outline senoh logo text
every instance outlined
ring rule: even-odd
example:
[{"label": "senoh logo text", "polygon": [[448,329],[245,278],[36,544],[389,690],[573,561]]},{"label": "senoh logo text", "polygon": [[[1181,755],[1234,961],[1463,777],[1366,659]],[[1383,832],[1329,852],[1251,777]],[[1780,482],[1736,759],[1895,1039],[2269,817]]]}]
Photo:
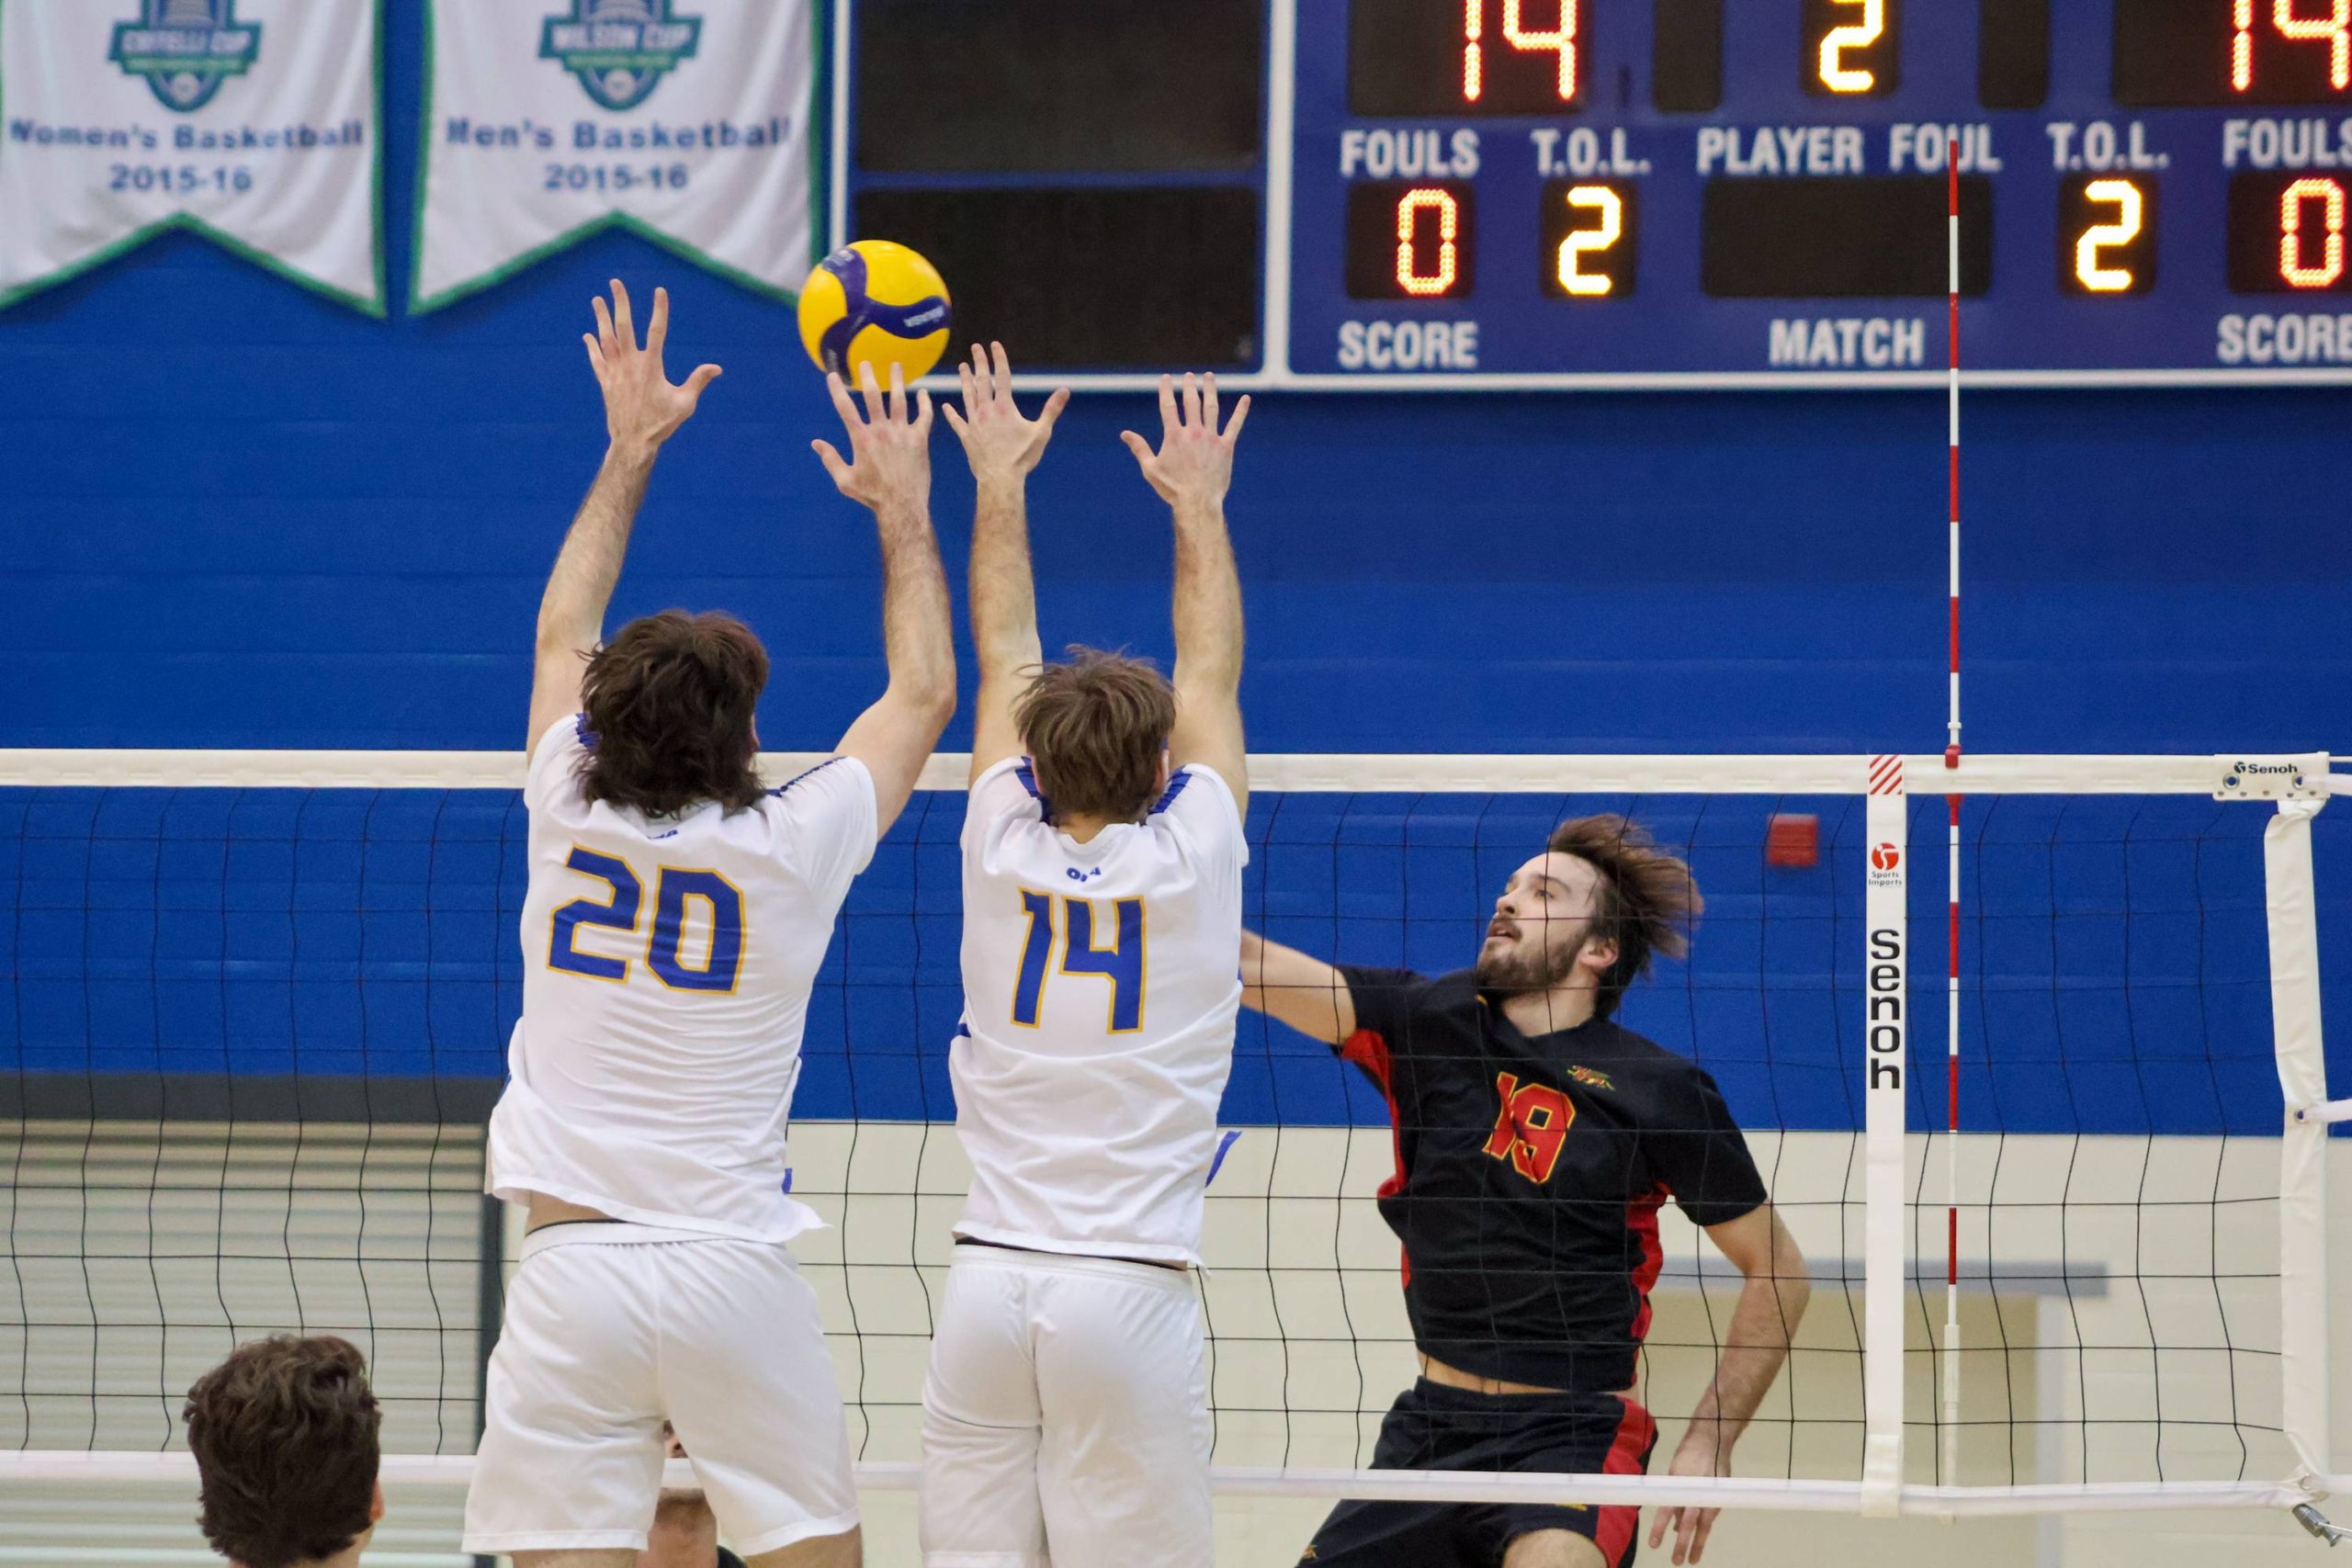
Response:
[{"label": "senoh logo text", "polygon": [[1867,979],[1869,1000],[1868,1050],[1870,1055],[1869,1090],[1885,1088],[1898,1092],[1902,1087],[1901,1061],[1905,1042],[1904,987],[1904,934],[1897,928],[1881,928],[1869,932],[1870,964]]}]

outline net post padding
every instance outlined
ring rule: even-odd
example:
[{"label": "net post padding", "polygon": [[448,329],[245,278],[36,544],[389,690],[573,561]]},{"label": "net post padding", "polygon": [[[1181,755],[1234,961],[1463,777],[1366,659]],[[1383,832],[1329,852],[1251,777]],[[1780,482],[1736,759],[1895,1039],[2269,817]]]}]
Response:
[{"label": "net post padding", "polygon": [[1871,760],[1866,805],[1864,1053],[1864,1448],[1859,1503],[1867,1517],[1886,1517],[1897,1514],[1904,1471],[1905,1319],[1906,1280],[1905,1231],[1909,1211],[1905,1190],[1905,1068],[1907,1017],[1907,799],[1902,758],[1888,756]]},{"label": "net post padding", "polygon": [[2281,800],[2264,834],[2266,898],[2275,1053],[2286,1113],[2281,1134],[2279,1191],[2282,1424],[2307,1485],[2326,1473],[2332,1458],[2328,1329],[2327,1121],[2302,1112],[2324,1108],[2328,1098],[2323,1043],[2311,822],[2326,800],[2323,797]]}]

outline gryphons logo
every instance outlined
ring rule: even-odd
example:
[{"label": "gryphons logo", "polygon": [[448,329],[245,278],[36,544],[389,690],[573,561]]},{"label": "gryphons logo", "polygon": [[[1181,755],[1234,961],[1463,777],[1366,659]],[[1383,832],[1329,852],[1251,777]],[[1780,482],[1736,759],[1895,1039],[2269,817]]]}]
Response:
[{"label": "gryphons logo", "polygon": [[239,23],[233,15],[235,0],[142,0],[138,19],[115,24],[107,57],[126,73],[143,77],[158,101],[175,112],[190,113],[209,103],[227,78],[247,73],[258,58],[261,27],[256,23]]},{"label": "gryphons logo", "polygon": [[696,53],[702,18],[673,16],[673,0],[571,0],[571,13],[545,20],[538,57],[556,61],[577,79],[593,100],[608,110],[627,110],[646,100],[665,74]]}]

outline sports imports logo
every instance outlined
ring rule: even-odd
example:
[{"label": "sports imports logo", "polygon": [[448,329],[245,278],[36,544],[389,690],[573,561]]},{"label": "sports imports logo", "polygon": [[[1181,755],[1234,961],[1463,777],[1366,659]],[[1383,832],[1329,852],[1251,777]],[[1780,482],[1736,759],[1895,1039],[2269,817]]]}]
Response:
[{"label": "sports imports logo", "polygon": [[140,17],[114,26],[107,57],[126,73],[143,77],[157,100],[173,112],[190,113],[209,103],[227,78],[247,73],[258,58],[261,27],[256,23],[239,23],[233,15],[235,0],[141,0]]},{"label": "sports imports logo", "polygon": [[1879,872],[1893,872],[1900,865],[1902,857],[1901,851],[1893,842],[1882,842],[1873,846],[1870,852],[1871,866]]},{"label": "sports imports logo", "polygon": [[702,18],[673,16],[673,0],[571,0],[571,13],[544,20],[539,58],[556,61],[578,80],[593,100],[608,110],[627,110],[646,100],[665,74],[696,53]]}]

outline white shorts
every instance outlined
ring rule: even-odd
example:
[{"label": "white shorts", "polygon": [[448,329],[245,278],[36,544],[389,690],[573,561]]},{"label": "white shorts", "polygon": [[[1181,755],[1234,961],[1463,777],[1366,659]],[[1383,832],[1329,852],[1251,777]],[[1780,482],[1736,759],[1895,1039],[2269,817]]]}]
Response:
[{"label": "white shorts", "polygon": [[1155,1266],[968,1246],[957,1246],[933,1340],[924,1399],[921,1530],[925,1568],[1204,1568],[1213,1559],[1213,1524],[1208,1476],[1211,1441],[1201,1315],[1189,1275]]},{"label": "white shorts", "polygon": [[462,1550],[483,1555],[529,1550],[645,1548],[662,1482],[663,1419],[673,1422],[724,1534],[746,1556],[852,1529],[859,1521],[838,1388],[814,1296],[786,1247],[623,1224],[579,1223],[532,1232],[506,1298],[503,1329],[489,1367],[486,1422],[467,1500]]}]

